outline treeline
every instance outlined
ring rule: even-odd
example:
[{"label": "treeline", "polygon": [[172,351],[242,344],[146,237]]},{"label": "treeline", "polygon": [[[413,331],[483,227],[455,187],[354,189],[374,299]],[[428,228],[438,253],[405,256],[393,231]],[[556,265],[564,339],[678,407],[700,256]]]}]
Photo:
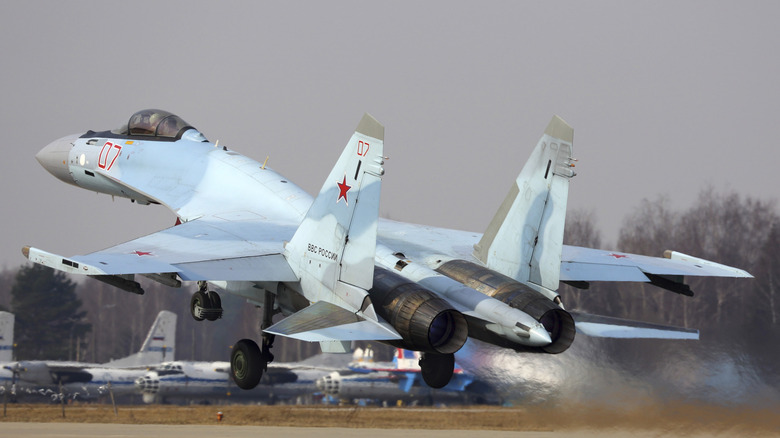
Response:
[{"label": "treeline", "polygon": [[[189,312],[190,298],[195,289],[195,285],[186,285],[180,289],[167,287],[138,276],[146,292],[143,296],[128,293],[93,279],[74,277],[37,265],[28,264],[15,271],[7,270],[0,274],[0,310],[12,311],[16,314],[15,351],[16,359],[75,360],[100,363],[129,355],[138,351],[158,313],[162,310],[168,310],[178,314],[175,359],[188,360],[229,360],[231,346],[241,338],[260,339],[260,310],[240,298],[227,294],[221,294],[224,311],[223,318],[214,322],[193,320]],[[274,348],[277,361],[301,360],[319,351],[319,344],[311,344],[277,337]],[[80,280],[77,284],[71,278]]]},{"label": "treeline", "polygon": [[[777,290],[780,281],[776,267],[780,257],[780,221],[774,203],[730,193],[721,194],[705,189],[694,204],[683,211],[672,210],[667,199],[645,200],[624,220],[616,246],[605,249],[657,256],[669,249],[748,270],[756,279],[686,278],[696,296],[691,298],[665,291],[649,284],[594,283],[586,290],[562,286],[561,293],[566,307],[593,313],[700,329],[703,343],[713,339],[736,345],[742,351],[759,358],[769,371],[775,371],[778,353],[780,306]],[[128,355],[137,351],[157,314],[160,310],[170,310],[178,314],[176,358],[196,360],[227,360],[232,345],[240,338],[259,339],[260,310],[236,297],[223,293],[224,318],[214,322],[195,322],[189,312],[189,301],[195,285],[172,289],[141,278],[147,294],[140,296],[124,292],[93,279],[81,279],[76,283],[61,274],[52,274],[73,285],[73,298],[51,291],[49,298],[26,307],[40,314],[46,306],[69,307],[68,322],[79,327],[58,325],[50,321],[40,324],[37,340],[20,331],[17,324],[16,342],[46,344],[39,336],[56,339],[61,348],[48,351],[18,345],[18,359],[55,358],[100,362]],[[603,246],[594,213],[574,211],[567,218],[565,239],[568,244],[598,248]],[[32,265],[25,265],[21,270],[0,272],[0,307],[17,312],[17,320],[25,319],[11,292],[15,286],[23,302],[29,284],[18,285]],[[274,353],[278,362],[299,360],[319,352],[318,345],[277,337]],[[631,347],[624,342],[616,353],[630,352]],[[381,356],[389,354],[380,349]]]},{"label": "treeline", "polygon": [[[619,283],[593,284],[589,290],[563,289],[570,306],[593,311],[607,311],[616,316],[694,327],[704,330],[753,330],[758,327],[773,331],[780,310],[775,292],[777,281],[775,266],[780,256],[777,227],[780,223],[774,204],[732,194],[721,195],[708,190],[701,193],[697,202],[686,211],[676,212],[668,208],[668,199],[644,200],[632,215],[625,219],[615,248],[606,249],[661,257],[665,250],[672,250],[747,270],[755,279],[742,279],[689,277],[685,279],[695,293],[695,297],[687,297],[669,292],[646,283],[632,284]],[[600,247],[601,239],[593,224],[593,214],[574,213],[567,221],[566,243],[574,245]]]},{"label": "treeline", "polygon": [[[633,213],[624,219],[616,246],[606,249],[660,257],[668,249],[747,270],[755,279],[685,277],[694,293],[694,297],[679,295],[645,283],[592,283],[589,289],[583,290],[565,286],[560,289],[566,306],[593,313],[699,329],[701,340],[697,347],[678,347],[709,349],[749,358],[765,377],[776,380],[779,370],[780,352],[776,346],[780,340],[780,298],[778,294],[780,253],[780,220],[774,203],[732,193],[720,194],[711,189],[701,192],[696,202],[683,211],[675,211],[670,208],[668,199],[643,200]],[[602,240],[595,227],[592,213],[575,212],[567,220],[566,242],[573,245],[599,247]],[[646,349],[658,348],[659,355],[666,352],[669,344],[626,343],[612,343],[610,353],[615,355],[648,357]]]}]

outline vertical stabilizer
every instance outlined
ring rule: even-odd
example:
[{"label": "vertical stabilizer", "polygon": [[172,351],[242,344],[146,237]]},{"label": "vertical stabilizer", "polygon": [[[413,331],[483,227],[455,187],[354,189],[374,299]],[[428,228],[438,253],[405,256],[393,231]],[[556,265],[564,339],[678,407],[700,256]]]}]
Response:
[{"label": "vertical stabilizer", "polygon": [[285,255],[292,269],[300,279],[304,295],[312,302],[325,300],[350,310],[358,310],[364,307],[365,291],[372,287],[381,182],[383,172],[383,151],[384,127],[369,114],[365,114],[292,239],[286,246]]},{"label": "vertical stabilizer", "polygon": [[489,268],[522,282],[533,283],[553,291],[558,288],[566,209],[568,196],[569,181],[575,174],[572,168],[575,161],[572,157],[573,129],[558,116],[554,116],[480,241],[475,247],[474,256]]},{"label": "vertical stabilizer", "polygon": [[381,179],[384,173],[383,150],[384,128],[370,114],[365,114],[290,242],[286,245],[284,254],[290,267],[300,280],[299,286],[304,295],[312,304],[263,331],[307,341],[319,341],[324,352],[349,352],[349,341],[360,340],[401,339],[400,334],[377,316],[367,291],[372,287],[373,281]]},{"label": "vertical stabilizer", "polygon": [[0,363],[9,362],[13,361],[14,323],[15,319],[14,314],[8,312],[0,311]]},{"label": "vertical stabilizer", "polygon": [[108,362],[106,366],[122,367],[145,366],[175,360],[174,353],[175,349],[176,327],[177,315],[169,311],[161,311],[154,322],[139,352],[124,358]]}]

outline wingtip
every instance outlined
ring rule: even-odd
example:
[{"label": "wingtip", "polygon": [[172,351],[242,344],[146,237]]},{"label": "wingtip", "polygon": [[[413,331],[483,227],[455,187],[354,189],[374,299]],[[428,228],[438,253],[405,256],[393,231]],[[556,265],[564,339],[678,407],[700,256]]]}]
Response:
[{"label": "wingtip", "polygon": [[355,131],[364,135],[378,139],[384,142],[384,126],[376,120],[373,116],[366,112],[357,127]]},{"label": "wingtip", "polygon": [[667,250],[663,254],[664,258],[675,260],[680,260],[701,265],[704,265],[722,269],[730,274],[721,274],[716,276],[739,278],[753,278],[755,277],[745,270],[738,268],[714,262],[704,259],[695,257],[675,251]]},{"label": "wingtip", "polygon": [[558,139],[571,143],[573,143],[573,135],[574,131],[572,127],[567,124],[560,116],[554,115],[552,119],[545,130],[545,134]]}]

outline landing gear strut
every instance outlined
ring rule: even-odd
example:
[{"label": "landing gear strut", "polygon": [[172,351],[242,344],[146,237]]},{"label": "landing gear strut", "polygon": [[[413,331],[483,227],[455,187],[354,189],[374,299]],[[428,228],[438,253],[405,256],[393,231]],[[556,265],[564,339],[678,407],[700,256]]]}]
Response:
[{"label": "landing gear strut", "polygon": [[[256,387],[262,377],[263,372],[267,370],[268,363],[272,362],[274,357],[271,351],[275,337],[273,334],[262,332],[262,347],[258,347],[257,343],[250,339],[243,339],[237,342],[234,346],[231,355],[231,375],[236,384],[242,389],[252,389]],[[272,320],[275,295],[266,291],[263,302],[263,315],[261,323],[261,330],[264,330],[272,325]]]},{"label": "landing gear strut", "polygon": [[221,299],[217,293],[213,291],[207,291],[207,286],[206,282],[198,281],[199,289],[192,297],[191,302],[191,314],[196,321],[201,321],[205,319],[211,321],[222,318],[223,310],[221,306]]},{"label": "landing gear strut", "polygon": [[453,375],[454,369],[454,354],[422,353],[419,363],[421,370],[421,374],[426,384],[432,388],[438,389],[447,385],[450,381]]}]

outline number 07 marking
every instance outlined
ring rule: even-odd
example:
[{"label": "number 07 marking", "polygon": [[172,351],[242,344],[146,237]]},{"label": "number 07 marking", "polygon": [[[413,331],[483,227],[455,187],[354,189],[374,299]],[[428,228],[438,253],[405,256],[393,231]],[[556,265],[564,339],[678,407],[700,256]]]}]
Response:
[{"label": "number 07 marking", "polygon": [[110,170],[116,160],[121,152],[122,146],[108,142],[106,142],[101,150],[100,155],[99,153],[98,167],[106,170]]},{"label": "number 07 marking", "polygon": [[362,141],[359,141],[357,147],[357,154],[360,156],[365,157],[369,150],[370,144]]}]

